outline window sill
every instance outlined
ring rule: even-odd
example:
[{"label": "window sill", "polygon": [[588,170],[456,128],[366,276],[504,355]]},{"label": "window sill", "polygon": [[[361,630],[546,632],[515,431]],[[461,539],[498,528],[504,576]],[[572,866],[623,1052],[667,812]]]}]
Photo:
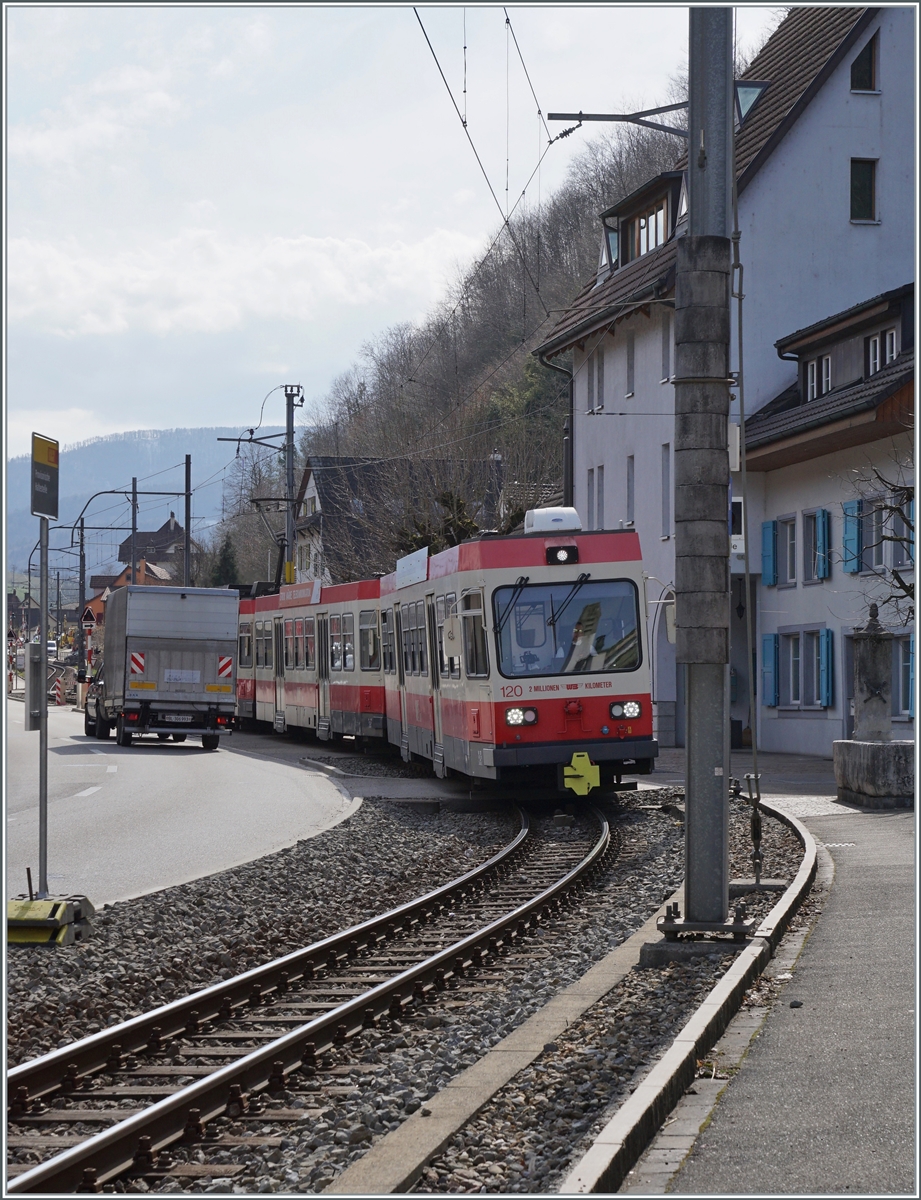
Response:
[{"label": "window sill", "polygon": [[660,541],[664,542],[670,540],[671,535],[667,534],[665,535],[661,535],[660,537]]},{"label": "window sill", "polygon": [[816,579],[803,580],[803,587],[809,587],[822,584],[827,580],[824,578],[814,578]]},{"label": "window sill", "polygon": [[776,586],[779,590],[783,589],[784,590],[795,589],[798,583],[795,581],[778,581]]},{"label": "window sill", "polygon": [[880,89],[850,89],[852,95],[861,95],[878,96],[882,94]]},{"label": "window sill", "polygon": [[877,226],[881,225],[881,219],[859,219],[851,218],[849,224],[861,226]]},{"label": "window sill", "polygon": [[624,399],[629,399],[634,397],[635,393],[632,391],[624,395]]}]

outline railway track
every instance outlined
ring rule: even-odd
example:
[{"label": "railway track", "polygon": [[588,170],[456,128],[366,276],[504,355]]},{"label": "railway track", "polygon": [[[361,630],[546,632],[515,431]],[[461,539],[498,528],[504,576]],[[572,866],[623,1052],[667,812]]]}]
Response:
[{"label": "railway track", "polygon": [[12,1194],[35,1192],[93,1192],[125,1174],[153,1182],[168,1175],[191,1178],[217,1169],[200,1164],[171,1165],[169,1147],[197,1142],[220,1149],[266,1145],[257,1132],[232,1135],[212,1136],[218,1117],[255,1122],[303,1119],[306,1110],[263,1107],[267,1098],[297,1088],[306,1095],[335,1092],[335,1082],[325,1084],[322,1056],[374,1024],[396,1024],[413,1013],[458,1001],[472,976],[490,970],[596,871],[614,848],[609,823],[598,810],[589,808],[572,831],[537,827],[523,810],[518,835],[490,860],[447,884],[393,910],[269,963],[11,1069],[8,1074],[7,1191]]}]

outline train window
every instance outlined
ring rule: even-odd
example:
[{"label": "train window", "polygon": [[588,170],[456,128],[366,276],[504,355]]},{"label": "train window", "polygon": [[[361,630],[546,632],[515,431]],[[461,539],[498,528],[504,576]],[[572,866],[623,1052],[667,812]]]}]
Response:
[{"label": "train window", "polygon": [[330,669],[339,672],[342,668],[342,652],[341,619],[340,615],[330,615],[329,621],[330,655]]},{"label": "train window", "polygon": [[428,676],[427,657],[427,647],[425,605],[425,601],[420,601],[415,604],[416,612],[416,624],[418,655],[418,668],[421,675]]},{"label": "train window", "polygon": [[396,656],[394,626],[394,615],[392,609],[386,609],[381,612],[382,644],[382,654],[383,666],[385,673],[390,674],[396,673]]},{"label": "train window", "polygon": [[[455,593],[448,593],[445,598],[446,612],[446,617],[457,615],[457,598]],[[449,656],[447,660],[449,668],[450,677],[460,679],[460,656]]]},{"label": "train window", "polygon": [[266,668],[273,668],[273,622],[269,620],[264,622],[264,637],[263,641],[264,645],[264,664]]},{"label": "train window", "polygon": [[467,677],[487,677],[489,672],[486,635],[482,607],[482,593],[478,590],[462,593],[462,612],[464,636],[464,652]]},{"label": "train window", "polygon": [[437,645],[439,661],[439,671],[442,677],[446,677],[448,673],[448,663],[444,651],[445,596],[437,596],[435,602],[436,628]]},{"label": "train window", "polygon": [[252,623],[246,622],[240,624],[239,631],[239,664],[240,668],[247,667],[253,666],[253,654]]},{"label": "train window", "polygon": [[408,675],[413,673],[413,631],[412,626],[414,618],[414,605],[405,605],[401,611],[403,666],[404,674]]},{"label": "train window", "polygon": [[380,670],[381,664],[381,648],[378,630],[377,612],[371,610],[359,612],[359,630],[360,664],[361,669],[375,671]]},{"label": "train window", "polygon": [[355,666],[354,643],[354,614],[345,612],[342,616],[343,660],[344,671],[353,671]]},{"label": "train window", "polygon": [[313,617],[305,618],[304,624],[305,628],[305,651],[304,666],[311,670],[315,665],[315,620]]},{"label": "train window", "polygon": [[293,669],[295,661],[294,654],[294,624],[293,620],[285,620],[284,625],[284,665],[286,670]]},{"label": "train window", "polygon": [[624,671],[636,669],[640,664],[639,613],[637,588],[631,580],[566,582],[497,588],[493,597],[500,672],[507,677]]},{"label": "train window", "polygon": [[302,619],[295,620],[295,647],[294,664],[297,669],[303,668],[304,664],[304,624]]},{"label": "train window", "polygon": [[256,666],[260,668],[265,666],[264,653],[263,628],[263,622],[260,621],[255,624],[256,635],[255,633]]}]

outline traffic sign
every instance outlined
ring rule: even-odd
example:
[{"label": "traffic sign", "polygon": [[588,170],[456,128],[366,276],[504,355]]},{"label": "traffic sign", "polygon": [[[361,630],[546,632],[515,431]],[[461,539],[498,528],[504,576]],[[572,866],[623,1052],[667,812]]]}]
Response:
[{"label": "traffic sign", "polygon": [[59,481],[59,442],[33,433],[32,438],[31,499],[31,511],[32,515],[57,521],[58,517]]}]

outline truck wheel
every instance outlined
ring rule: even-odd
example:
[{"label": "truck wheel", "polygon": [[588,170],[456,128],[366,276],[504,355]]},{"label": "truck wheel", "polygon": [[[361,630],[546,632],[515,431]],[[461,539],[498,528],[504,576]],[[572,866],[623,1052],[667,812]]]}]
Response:
[{"label": "truck wheel", "polygon": [[183,733],[175,733],[171,735],[174,742],[179,743],[185,742],[187,735]]},{"label": "truck wheel", "polygon": [[132,732],[125,728],[123,716],[119,716],[117,720],[116,733],[117,745],[124,747],[130,747],[132,744]]},{"label": "truck wheel", "polygon": [[91,720],[87,709],[84,712],[84,733],[86,737],[96,738],[96,723],[95,719]]},{"label": "truck wheel", "polygon": [[95,721],[94,725],[95,729],[95,737],[100,740],[104,740],[108,739],[111,729],[110,723],[100,714],[97,706]]},{"label": "truck wheel", "polygon": [[170,733],[161,732],[156,734],[159,741],[167,742],[170,738]]},{"label": "truck wheel", "polygon": [[202,734],[202,747],[206,750],[214,750],[218,748],[219,742],[219,735],[213,734]]}]

